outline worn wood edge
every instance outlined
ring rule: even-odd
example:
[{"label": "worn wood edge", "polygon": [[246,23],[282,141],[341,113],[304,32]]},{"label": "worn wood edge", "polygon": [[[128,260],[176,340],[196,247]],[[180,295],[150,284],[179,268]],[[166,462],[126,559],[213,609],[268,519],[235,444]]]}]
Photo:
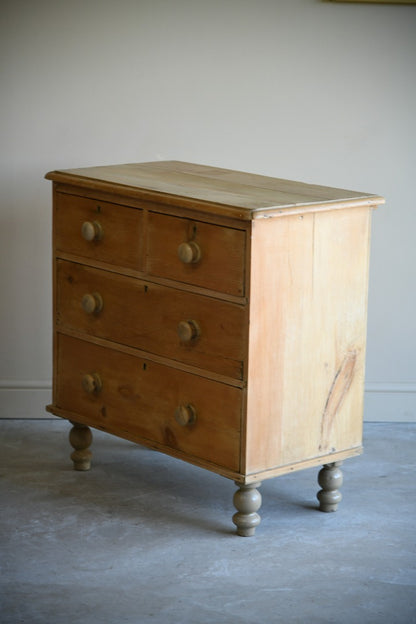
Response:
[{"label": "worn wood edge", "polygon": [[130,347],[121,343],[116,342],[94,336],[67,328],[59,326],[56,330],[56,333],[71,337],[116,351],[154,362],[158,364],[213,381],[238,388],[243,388],[246,384],[245,380],[230,377],[204,369],[199,368],[173,359],[136,348]]},{"label": "worn wood edge", "polygon": [[109,189],[105,191],[91,189],[90,185],[84,188],[74,183],[68,184],[54,182],[56,189],[59,194],[64,194],[96,200],[139,210],[187,218],[191,218],[211,224],[229,227],[241,230],[245,230],[249,225],[250,220],[241,221],[241,219],[226,215],[214,214],[206,210],[201,210],[197,207],[192,208],[179,205],[175,206],[164,201],[162,197],[156,197],[151,201],[140,196],[135,197],[124,194],[120,192],[114,193]]},{"label": "worn wood edge", "polygon": [[333,200],[280,205],[273,205],[255,208],[239,207],[231,204],[212,202],[202,199],[192,198],[144,188],[114,183],[89,177],[57,171],[51,171],[44,176],[48,180],[68,184],[72,186],[112,192],[123,196],[127,196],[157,203],[165,203],[180,207],[198,211],[202,213],[216,214],[244,221],[250,221],[256,218],[275,218],[283,215],[294,214],[300,214],[308,212],[366,206],[377,206],[385,203],[384,198],[376,195],[364,195],[360,198],[342,200],[342,199]]},{"label": "worn wood edge", "polygon": [[320,212],[344,209],[366,207],[375,208],[386,203],[384,197],[373,195],[375,196],[363,196],[362,198],[347,200],[329,200],[325,202],[300,204],[275,207],[266,210],[262,209],[252,209],[252,219],[258,219],[275,218],[292,215],[299,215]]},{"label": "worn wood edge", "polygon": [[57,195],[56,184],[52,185],[52,247],[51,251],[52,261],[52,321],[54,329],[52,333],[52,361],[53,365],[52,388],[53,396],[56,396],[58,383],[57,375],[55,371],[57,371],[58,353],[58,343],[55,329],[57,324],[57,305],[58,295],[57,272],[57,264],[55,260],[56,238],[57,238],[56,229],[56,217]]},{"label": "worn wood edge", "polygon": [[[244,346],[243,379],[247,381],[243,389],[242,400],[241,426],[240,441],[240,472],[245,475],[247,468],[247,414],[248,396],[247,385],[249,369],[248,367],[249,361],[249,338],[250,316],[250,307],[248,308],[247,319],[244,338]],[[251,269],[252,245],[253,223],[250,222],[248,235],[246,237],[246,254],[244,268],[244,277],[245,291],[247,294],[247,305],[250,306],[251,290]]]},{"label": "worn wood edge", "polygon": [[363,446],[361,445],[349,449],[328,454],[317,456],[313,458],[293,464],[275,467],[270,469],[249,474],[245,476],[244,483],[248,484],[254,482],[268,479],[300,470],[322,465],[338,461],[343,461],[346,459],[357,456],[363,453]]},{"label": "worn wood edge", "polygon": [[114,431],[112,429],[97,425],[94,420],[66,410],[51,404],[45,407],[47,412],[64,419],[71,421],[79,422],[93,428],[104,432],[119,437],[165,454],[202,468],[206,469],[229,479],[241,481],[242,477],[240,473],[208,461],[188,454],[184,452],[135,434],[133,434],[117,427]]},{"label": "worn wood edge", "polygon": [[[372,194],[294,180],[273,177],[265,175],[207,165],[174,160],[170,160],[89,167],[64,169],[58,169],[55,173],[113,183],[119,185],[172,194],[219,204],[228,205],[244,209],[249,209],[309,202],[332,201],[358,198]],[[206,196],[205,192],[220,194],[221,198]],[[328,191],[337,195],[326,197]],[[293,198],[287,201],[283,197],[287,195]],[[275,194],[282,196],[280,200],[276,200]]]},{"label": "worn wood edge", "polygon": [[248,303],[248,297],[245,295],[240,296],[214,290],[168,278],[159,277],[152,274],[146,273],[142,279],[150,283],[154,283],[154,284],[168,287],[181,291],[181,290],[195,294],[208,297],[211,299],[217,299],[226,302],[244,306]]},{"label": "worn wood edge", "polygon": [[85,256],[80,256],[62,251],[58,248],[55,252],[55,258],[53,259],[68,261],[78,264],[84,265],[89,267],[108,271],[112,273],[118,274],[142,280],[151,281],[148,280],[144,271],[136,270],[128,268],[124,268],[123,266],[109,263]]},{"label": "worn wood edge", "polygon": [[188,198],[180,195],[175,195],[160,191],[154,191],[149,189],[124,185],[108,182],[86,177],[79,177],[75,175],[65,174],[58,171],[53,171],[45,175],[46,179],[61,183],[65,183],[73,186],[92,189],[102,191],[113,192],[119,195],[143,199],[141,200],[162,204],[166,203],[177,207],[194,211],[198,211],[202,214],[215,214],[236,219],[242,221],[251,221],[251,210],[246,208],[240,208],[235,206],[206,201],[201,199]]},{"label": "worn wood edge", "polygon": [[121,266],[108,263],[88,257],[80,256],[62,251],[57,248],[55,260],[63,260],[106,271],[113,273],[138,279],[152,284],[169,287],[177,290],[191,293],[243,306],[247,304],[248,298],[245,296],[238,296],[220,292],[167,278],[159,277],[143,271],[125,268]]},{"label": "worn wood edge", "polygon": [[319,466],[337,461],[341,461],[361,455],[363,452],[363,446],[354,447],[350,449],[317,457],[304,461],[246,475],[242,472],[236,472],[205,460],[201,460],[195,457],[140,436],[117,429],[117,433],[113,433],[111,429],[107,429],[103,426],[99,426],[91,419],[84,417],[80,418],[79,414],[71,412],[50,404],[45,407],[47,412],[64,419],[72,421],[81,421],[82,423],[101,431],[120,437],[166,454],[186,461],[201,468],[205,468],[220,475],[233,480],[241,484],[250,484],[258,481],[267,480],[279,476],[301,470]]}]

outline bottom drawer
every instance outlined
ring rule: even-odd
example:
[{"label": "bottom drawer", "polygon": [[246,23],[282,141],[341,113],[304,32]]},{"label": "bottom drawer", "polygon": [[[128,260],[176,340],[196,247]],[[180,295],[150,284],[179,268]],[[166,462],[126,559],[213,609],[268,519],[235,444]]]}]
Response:
[{"label": "bottom drawer", "polygon": [[241,409],[242,393],[240,389],[162,365],[147,359],[123,353],[58,333],[58,353],[55,407],[80,415],[79,420],[126,438],[130,435],[161,444],[200,459],[234,470],[239,470]]}]

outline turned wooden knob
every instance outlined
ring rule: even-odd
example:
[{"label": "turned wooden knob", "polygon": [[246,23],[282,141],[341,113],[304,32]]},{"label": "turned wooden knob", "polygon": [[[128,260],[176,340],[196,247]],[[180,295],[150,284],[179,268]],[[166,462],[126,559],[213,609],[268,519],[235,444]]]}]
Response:
[{"label": "turned wooden knob", "polygon": [[175,419],[177,423],[181,426],[185,426],[194,424],[197,416],[195,408],[189,404],[187,405],[180,405],[176,408],[175,413]]},{"label": "turned wooden knob", "polygon": [[95,292],[96,293],[88,293],[83,296],[81,302],[82,307],[84,311],[88,314],[98,313],[102,310],[103,306],[103,300],[100,294]]},{"label": "turned wooden knob", "polygon": [[102,382],[99,375],[96,372],[91,374],[85,374],[82,379],[82,386],[85,391],[90,394],[98,394],[102,388]]},{"label": "turned wooden knob", "polygon": [[192,320],[188,320],[186,321],[182,321],[178,324],[177,331],[180,341],[185,342],[190,342],[195,339],[199,337],[200,333],[200,329],[196,321]]},{"label": "turned wooden knob", "polygon": [[184,242],[179,245],[178,250],[178,255],[181,261],[186,264],[196,263],[200,260],[201,256],[201,250],[198,244],[192,240],[188,242]]},{"label": "turned wooden knob", "polygon": [[82,224],[81,231],[82,237],[87,241],[101,240],[103,233],[102,227],[99,222],[95,221],[91,222],[87,221]]}]

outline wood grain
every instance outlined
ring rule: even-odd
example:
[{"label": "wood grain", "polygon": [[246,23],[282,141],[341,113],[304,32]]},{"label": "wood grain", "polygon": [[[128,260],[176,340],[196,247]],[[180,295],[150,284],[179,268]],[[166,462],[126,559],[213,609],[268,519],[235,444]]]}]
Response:
[{"label": "wood grain", "polygon": [[276,209],[291,209],[295,207],[313,210],[313,204],[327,203],[329,208],[341,201],[347,204],[354,201],[356,205],[378,205],[385,201],[376,195],[282,179],[177,161],[163,161],[146,163],[95,167],[50,172],[46,177],[55,181],[68,184],[75,183],[101,190],[109,189],[132,196],[142,196],[149,200],[165,198],[166,203],[182,206],[189,206],[214,214],[231,215],[244,220],[253,218],[253,213],[266,214],[274,210],[274,216],[280,216]]},{"label": "wood grain", "polygon": [[[158,276],[219,291],[236,296],[244,296],[245,256],[245,231],[239,229],[222,227],[195,220],[150,213],[148,224],[147,272],[151,275]],[[196,263],[187,264],[181,261],[178,256],[178,248],[180,244],[188,241],[195,241],[201,249],[201,259]]]},{"label": "wood grain", "polygon": [[[210,461],[232,470],[239,470],[240,448],[241,390],[161,365],[146,359],[125,354],[64,335],[58,334],[59,347],[58,368],[58,385],[55,403],[57,408],[82,415],[93,425],[114,433],[123,432],[123,437],[129,437],[129,433],[172,447],[190,455]],[[197,416],[195,424],[187,427],[181,426],[175,421],[175,412],[178,405],[194,405]],[[97,373],[102,381],[102,390],[97,394],[84,392],[82,385],[83,375]]]},{"label": "wood grain", "polygon": [[357,355],[357,351],[349,351],[345,356],[340,367],[337,370],[327,398],[322,416],[321,425],[321,449],[330,450],[330,438],[333,423],[341,407],[343,400],[347,393],[353,380]]},{"label": "wood grain", "polygon": [[[227,376],[242,379],[245,354],[245,332],[247,312],[246,307],[200,295],[116,274],[71,262],[59,260],[57,272],[58,294],[57,304],[58,308],[57,324],[60,329],[72,329],[158,354]],[[189,319],[197,320],[201,334],[196,340],[186,343],[180,340],[178,334],[178,324]],[[99,292],[103,301],[103,310],[97,314],[86,314],[82,308],[81,302],[85,293]]]},{"label": "wood grain", "polygon": [[248,374],[246,472],[294,464],[331,452],[335,453],[359,447],[361,443],[363,384],[366,329],[366,300],[368,265],[369,211],[364,209],[285,218],[271,222],[253,223],[250,307],[250,332]]},{"label": "wood grain", "polygon": [[[66,194],[57,193],[55,205],[55,240],[56,250],[78,255],[86,258],[112,263],[136,270],[141,270],[143,262],[143,211],[124,206]],[[96,220],[101,224],[103,231],[103,238],[99,241],[86,241],[81,234],[82,223]]]}]

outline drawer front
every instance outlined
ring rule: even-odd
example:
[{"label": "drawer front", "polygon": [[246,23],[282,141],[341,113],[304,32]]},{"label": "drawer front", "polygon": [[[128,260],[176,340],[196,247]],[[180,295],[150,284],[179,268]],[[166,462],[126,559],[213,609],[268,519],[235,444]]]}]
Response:
[{"label": "drawer front", "polygon": [[122,437],[137,436],[233,470],[239,470],[241,405],[242,393],[240,389],[167,367],[142,358],[122,353],[67,336],[58,333],[58,372],[55,402],[56,407],[80,415],[80,420]]},{"label": "drawer front", "polygon": [[138,348],[238,379],[243,377],[246,307],[128,277],[70,262],[59,260],[57,264],[57,321],[58,325]]},{"label": "drawer front", "polygon": [[62,193],[58,193],[55,205],[55,240],[56,250],[131,269],[142,270],[143,230],[143,218],[141,210],[119,205]]},{"label": "drawer front", "polygon": [[148,272],[154,275],[168,278],[237,296],[244,295],[245,231],[205,223],[182,218],[150,213],[149,217],[148,244]]}]

